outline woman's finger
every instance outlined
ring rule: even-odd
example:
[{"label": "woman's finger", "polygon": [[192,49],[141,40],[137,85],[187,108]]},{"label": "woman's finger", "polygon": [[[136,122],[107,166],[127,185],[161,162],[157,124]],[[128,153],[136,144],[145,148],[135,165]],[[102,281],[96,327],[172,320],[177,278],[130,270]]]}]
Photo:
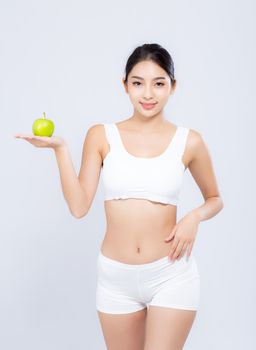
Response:
[{"label": "woman's finger", "polygon": [[187,257],[190,257],[192,250],[194,242],[195,241],[193,241],[189,243],[189,249],[188,247]]},{"label": "woman's finger", "polygon": [[171,260],[175,260],[176,258],[179,254],[184,244],[184,242],[182,241],[178,241],[178,245],[176,246],[177,247],[171,250],[170,258]]},{"label": "woman's finger", "polygon": [[22,138],[27,137],[31,137],[35,135],[27,134],[15,134],[14,137],[18,137]]},{"label": "woman's finger", "polygon": [[188,244],[185,243],[181,251],[181,252],[177,257],[178,260],[180,260],[184,255],[188,247]]},{"label": "woman's finger", "polygon": [[172,245],[169,252],[169,256],[171,259],[171,257],[176,249],[178,245],[179,241],[176,236],[174,236],[174,240],[172,241]]}]

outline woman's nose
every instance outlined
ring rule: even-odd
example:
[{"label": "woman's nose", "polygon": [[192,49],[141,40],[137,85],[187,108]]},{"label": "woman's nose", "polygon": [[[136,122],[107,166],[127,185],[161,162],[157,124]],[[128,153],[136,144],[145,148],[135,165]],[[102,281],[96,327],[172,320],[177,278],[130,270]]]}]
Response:
[{"label": "woman's nose", "polygon": [[147,88],[147,86],[144,91],[143,95],[145,99],[149,99],[153,98],[153,95],[150,87]]}]

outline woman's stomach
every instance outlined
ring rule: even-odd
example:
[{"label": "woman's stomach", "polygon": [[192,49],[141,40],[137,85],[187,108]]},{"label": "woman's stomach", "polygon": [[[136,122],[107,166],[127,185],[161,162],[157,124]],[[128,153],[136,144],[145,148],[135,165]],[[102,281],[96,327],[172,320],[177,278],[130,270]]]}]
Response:
[{"label": "woman's stomach", "polygon": [[102,254],[110,258],[129,264],[140,264],[150,262],[158,259],[164,256],[168,255],[171,247],[172,241],[166,242],[164,240],[170,233],[176,223],[176,211],[177,207],[173,205],[159,203],[143,199],[138,199],[128,198],[130,199],[110,200],[104,202],[107,224],[105,236],[101,248]]}]

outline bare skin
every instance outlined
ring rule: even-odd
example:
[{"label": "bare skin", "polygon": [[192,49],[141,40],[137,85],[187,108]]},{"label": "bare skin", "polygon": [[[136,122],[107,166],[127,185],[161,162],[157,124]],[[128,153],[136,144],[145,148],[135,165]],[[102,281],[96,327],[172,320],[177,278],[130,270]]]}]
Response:
[{"label": "bare skin", "polygon": [[[182,160],[185,168],[189,170],[200,190],[205,201],[201,206],[192,210],[177,223],[176,220],[177,208],[173,205],[158,203],[144,199],[132,199],[109,200],[104,202],[107,225],[104,239],[101,246],[102,253],[106,256],[124,263],[133,264],[141,264],[154,261],[168,255],[174,259],[179,259],[185,254],[190,255],[195,241],[199,223],[216,215],[224,207],[219,192],[209,151],[200,133],[190,128]],[[124,147],[131,154],[138,157],[154,157],[160,155],[165,149],[174,133],[176,126],[164,117],[163,108],[167,102],[170,95],[174,93],[176,84],[172,85],[166,72],[159,66],[151,61],[142,61],[134,66],[129,75],[128,83],[123,82],[134,108],[132,117],[117,123]],[[196,315],[196,310],[187,310],[168,307],[149,306],[149,308],[126,314],[110,314],[97,311],[108,350],[182,350]],[[86,197],[86,202],[76,215],[80,218],[87,214],[92,204],[97,188],[104,159],[110,150],[102,123],[89,127],[84,143],[81,166],[78,178]],[[65,142],[60,138],[42,138],[29,135],[16,135],[39,147],[52,147],[59,155],[65,147]],[[157,106],[152,110],[144,110],[139,102],[157,102]],[[132,76],[144,77],[137,84]],[[165,78],[158,81],[154,78],[160,76]],[[82,204],[83,193],[79,197]],[[78,185],[75,190],[80,193]]]}]

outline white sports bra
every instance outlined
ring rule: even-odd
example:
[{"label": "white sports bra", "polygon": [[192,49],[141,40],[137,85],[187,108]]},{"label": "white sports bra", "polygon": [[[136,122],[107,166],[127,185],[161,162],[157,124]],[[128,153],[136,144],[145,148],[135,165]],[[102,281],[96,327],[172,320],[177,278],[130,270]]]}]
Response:
[{"label": "white sports bra", "polygon": [[126,150],[122,141],[117,125],[114,123],[105,123],[104,126],[107,140],[110,146],[110,150],[107,154],[103,162],[102,175],[104,190],[104,200],[135,198],[147,199],[151,201],[167,204],[178,205],[179,194],[182,183],[185,166],[182,161],[184,151],[189,130],[188,128],[177,126],[175,133],[168,146],[163,153],[158,156],[148,158],[144,157],[138,157],[131,154]]}]

